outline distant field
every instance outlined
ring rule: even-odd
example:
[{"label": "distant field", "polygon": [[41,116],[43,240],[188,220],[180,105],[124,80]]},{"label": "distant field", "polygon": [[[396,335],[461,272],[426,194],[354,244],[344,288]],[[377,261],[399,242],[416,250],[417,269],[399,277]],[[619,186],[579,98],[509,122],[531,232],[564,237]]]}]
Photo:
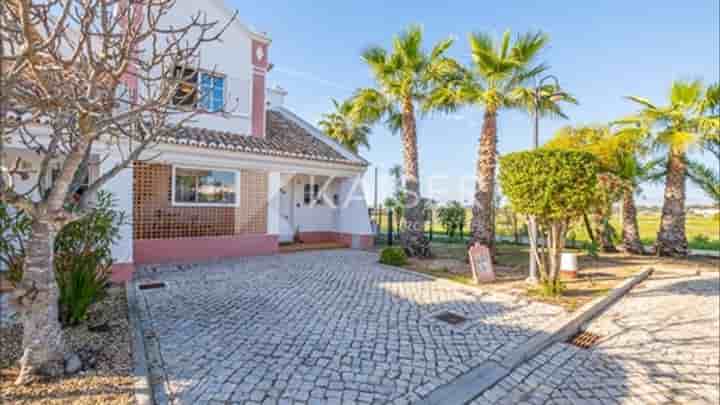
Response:
[{"label": "distant field", "polygon": [[[686,231],[691,249],[720,250],[720,218],[694,216],[686,216]],[[655,241],[660,221],[660,213],[649,215],[644,213],[638,217],[641,237],[644,243],[650,245]],[[573,229],[578,241],[588,241],[589,239],[582,224],[576,224]],[[499,235],[512,236],[512,230],[506,224],[498,223],[496,228]],[[619,234],[621,231],[619,217],[614,216],[611,222]],[[464,229],[465,236],[469,236],[471,213],[468,209],[467,218],[467,223]],[[445,230],[440,224],[434,223],[434,233],[439,234],[444,234]],[[387,230],[387,217],[382,217],[382,229]],[[426,230],[429,231],[429,223]],[[522,223],[518,226],[522,227]]]}]

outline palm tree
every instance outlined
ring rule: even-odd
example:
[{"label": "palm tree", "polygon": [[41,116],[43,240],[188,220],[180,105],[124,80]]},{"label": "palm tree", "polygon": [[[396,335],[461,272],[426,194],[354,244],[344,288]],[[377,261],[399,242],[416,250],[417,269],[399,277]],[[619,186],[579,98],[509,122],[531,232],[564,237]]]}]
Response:
[{"label": "palm tree", "polygon": [[394,133],[402,130],[406,207],[404,211],[406,231],[402,233],[402,241],[405,249],[410,256],[426,256],[430,255],[429,242],[425,237],[423,230],[423,209],[421,205],[416,120],[416,110],[427,112],[438,109],[432,102],[434,92],[442,89],[449,78],[461,71],[459,64],[444,54],[453,43],[452,39],[441,41],[435,45],[429,53],[425,52],[422,46],[423,33],[420,27],[412,26],[394,38],[392,49],[389,51],[377,46],[370,47],[363,52],[362,57],[370,68],[376,82],[376,87],[359,89],[355,94],[353,100],[353,113],[355,118],[363,122],[375,123],[382,120]]},{"label": "palm tree", "polygon": [[[497,156],[497,114],[504,109],[524,109],[530,111],[535,111],[536,93],[528,85],[537,80],[538,76],[547,70],[547,65],[535,63],[538,55],[548,42],[548,36],[541,32],[529,33],[518,36],[512,41],[510,32],[505,32],[500,42],[496,42],[489,36],[483,33],[470,34],[470,42],[473,64],[460,81],[438,93],[436,103],[445,105],[449,109],[461,104],[484,106],[483,124],[479,141],[478,156],[476,166],[476,186],[473,210],[471,244],[478,242],[489,246],[494,253],[494,226],[492,212],[494,197]],[[573,98],[552,86],[543,86],[540,92],[540,114],[547,115],[565,116],[557,103],[559,101],[575,102]],[[552,93],[557,97],[546,97]]]},{"label": "palm tree", "polygon": [[323,114],[323,119],[318,123],[325,134],[336,140],[345,147],[354,153],[358,153],[360,145],[369,149],[368,135],[370,134],[370,127],[367,123],[361,122],[353,118],[351,114],[352,110],[352,102],[346,101],[340,103],[336,100],[332,99],[334,111],[327,114]]},{"label": "palm tree", "polygon": [[671,87],[669,98],[670,103],[665,106],[658,106],[645,98],[633,96],[627,98],[643,107],[638,114],[620,122],[637,125],[640,131],[648,133],[654,132],[653,140],[656,146],[667,150],[667,165],[661,223],[655,246],[657,254],[663,256],[685,256],[689,252],[685,229],[686,178],[688,174],[687,151],[700,143],[707,135],[720,128],[720,119],[717,113],[713,114],[712,108],[718,105],[716,85],[706,89],[699,80],[694,81],[674,81]]},{"label": "palm tree", "polygon": [[644,255],[645,251],[642,244],[637,217],[637,210],[635,202],[635,195],[641,192],[640,185],[644,182],[656,182],[663,176],[660,172],[659,168],[663,166],[664,158],[647,161],[642,161],[639,156],[643,153],[636,150],[631,150],[618,153],[616,173],[626,184],[623,191],[622,200],[622,247],[625,252]]}]

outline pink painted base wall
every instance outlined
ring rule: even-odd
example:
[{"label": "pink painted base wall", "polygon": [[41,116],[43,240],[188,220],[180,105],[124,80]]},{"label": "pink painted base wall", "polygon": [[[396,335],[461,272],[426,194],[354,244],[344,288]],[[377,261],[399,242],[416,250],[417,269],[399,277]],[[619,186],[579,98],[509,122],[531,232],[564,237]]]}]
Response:
[{"label": "pink painted base wall", "polygon": [[215,259],[247,256],[266,255],[277,253],[278,249],[278,236],[260,234],[225,237],[218,237],[142,240],[135,241],[133,245],[134,251],[134,261],[135,265],[152,264],[201,262]]},{"label": "pink painted base wall", "polygon": [[117,284],[122,284],[131,280],[136,266],[132,263],[115,263],[111,268],[111,282]]},{"label": "pink painted base wall", "polygon": [[333,242],[337,242],[337,233],[329,231],[315,231],[313,232],[300,232],[300,240],[304,243],[312,243]]},{"label": "pink painted base wall", "polygon": [[357,235],[326,231],[328,232],[300,232],[300,239],[305,243],[332,242],[336,242],[341,243],[347,247],[353,247],[353,237],[355,237],[357,242],[356,248],[361,249],[368,249],[374,246],[374,235]]}]

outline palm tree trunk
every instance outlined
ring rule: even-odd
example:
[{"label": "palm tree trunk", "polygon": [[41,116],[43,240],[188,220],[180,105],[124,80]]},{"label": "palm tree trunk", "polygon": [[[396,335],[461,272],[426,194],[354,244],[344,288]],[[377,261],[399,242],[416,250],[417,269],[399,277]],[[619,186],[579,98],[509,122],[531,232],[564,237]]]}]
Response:
[{"label": "palm tree trunk", "polygon": [[688,244],[685,231],[685,186],[687,166],[684,154],[680,152],[671,151],[669,158],[660,228],[655,246],[656,254],[660,256],[687,256],[688,252]]},{"label": "palm tree trunk", "polygon": [[626,252],[637,254],[643,254],[644,252],[640,237],[639,228],[637,218],[637,212],[634,199],[634,190],[629,189],[625,191],[623,199],[623,228],[622,232],[623,248]]},{"label": "palm tree trunk", "polygon": [[405,231],[400,235],[404,248],[410,257],[430,257],[430,245],[423,232],[424,226],[423,209],[421,201],[420,191],[417,136],[416,131],[416,124],[412,100],[408,99],[403,104],[402,118],[403,134],[402,140],[403,145],[406,203],[404,212],[405,220]]},{"label": "palm tree trunk", "polygon": [[596,234],[599,240],[600,247],[603,252],[610,253],[617,252],[612,236],[612,231],[610,227],[610,217],[612,210],[611,208],[605,212],[596,214],[595,219],[597,230]]},{"label": "palm tree trunk", "polygon": [[493,110],[485,110],[484,118],[478,151],[478,158],[476,166],[476,186],[471,227],[472,233],[470,244],[479,243],[488,246],[494,260],[495,257],[494,228],[492,213],[495,183],[495,174],[497,162],[497,112]]},{"label": "palm tree trunk", "polygon": [[33,222],[31,237],[27,245],[27,255],[23,277],[14,300],[23,316],[23,352],[20,361],[21,371],[15,382],[17,385],[30,383],[35,375],[45,375],[56,376],[62,374],[64,369],[65,350],[62,331],[59,321],[58,306],[59,292],[53,268],[53,253],[54,233],[53,226],[47,221],[41,219]]}]

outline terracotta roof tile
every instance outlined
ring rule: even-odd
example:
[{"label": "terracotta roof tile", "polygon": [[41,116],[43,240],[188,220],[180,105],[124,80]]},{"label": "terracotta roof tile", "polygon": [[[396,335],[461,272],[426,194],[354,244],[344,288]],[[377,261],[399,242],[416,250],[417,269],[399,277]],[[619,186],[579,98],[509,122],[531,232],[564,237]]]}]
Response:
[{"label": "terracotta roof tile", "polygon": [[185,145],[214,149],[232,150],[250,153],[290,157],[364,166],[367,162],[348,159],[329,145],[311,134],[304,128],[281,113],[273,110],[268,110],[266,124],[266,137],[262,138],[245,135],[194,127],[186,127],[172,135],[161,139],[166,143]]}]

